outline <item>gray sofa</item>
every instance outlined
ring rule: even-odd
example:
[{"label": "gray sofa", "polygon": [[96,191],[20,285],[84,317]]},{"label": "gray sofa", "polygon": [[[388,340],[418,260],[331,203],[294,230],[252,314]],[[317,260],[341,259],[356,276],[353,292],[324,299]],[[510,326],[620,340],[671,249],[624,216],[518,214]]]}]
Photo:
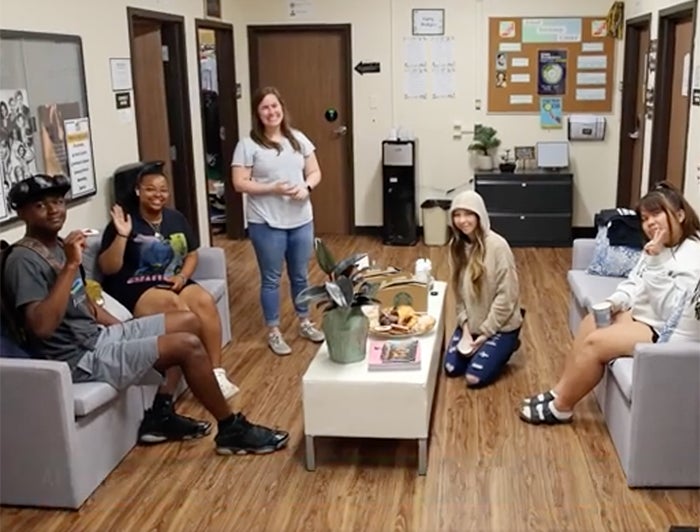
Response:
[{"label": "gray sofa", "polygon": [[[595,394],[630,487],[700,487],[700,343],[637,344],[633,358],[623,357],[613,361],[608,365],[601,383],[595,388]],[[567,273],[571,293],[569,323],[571,331],[575,333],[581,320],[588,312],[590,305],[603,300],[612,293],[621,279],[589,275],[585,271],[591,260],[595,246],[593,239],[576,239],[573,246],[572,269]]]},{"label": "gray sofa", "polygon": [[[72,383],[69,369],[66,363],[45,360],[0,358],[0,504],[11,505],[71,508],[76,510],[119,463],[136,443],[138,427],[145,409],[150,407],[157,387],[157,382],[143,382],[120,393],[105,383]],[[221,320],[223,344],[227,344],[231,337],[228,290],[224,252],[218,248],[201,248],[199,252],[199,265],[193,277],[215,297]],[[89,278],[99,278],[94,267],[100,237],[92,237],[85,254],[84,263]],[[105,293],[105,308],[121,320],[131,318],[128,311]],[[178,395],[187,388],[182,382]]]}]

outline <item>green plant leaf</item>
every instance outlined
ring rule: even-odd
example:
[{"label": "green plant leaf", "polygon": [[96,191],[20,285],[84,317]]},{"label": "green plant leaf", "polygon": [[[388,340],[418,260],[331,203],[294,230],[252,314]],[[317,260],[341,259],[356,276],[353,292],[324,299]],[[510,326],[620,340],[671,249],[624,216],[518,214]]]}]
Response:
[{"label": "green plant leaf", "polygon": [[320,268],[328,275],[330,276],[334,269],[336,264],[335,258],[325,244],[320,238],[314,238],[314,247],[316,258]]},{"label": "green plant leaf", "polygon": [[325,285],[326,290],[335,304],[341,307],[348,307],[350,302],[346,299],[342,288],[336,282],[332,281],[327,281]]},{"label": "green plant leaf", "polygon": [[336,280],[337,285],[341,288],[345,301],[350,305],[353,301],[355,296],[353,283],[348,277],[341,275]]},{"label": "green plant leaf", "polygon": [[319,285],[315,286],[310,286],[305,289],[296,297],[295,301],[298,305],[305,306],[309,304],[313,301],[321,299],[327,301],[329,300],[329,295],[324,285]]},{"label": "green plant leaf", "polygon": [[361,253],[353,255],[342,260],[333,268],[332,275],[334,279],[339,277],[342,275],[350,278],[352,271],[355,267],[357,262],[366,257],[368,253]]}]

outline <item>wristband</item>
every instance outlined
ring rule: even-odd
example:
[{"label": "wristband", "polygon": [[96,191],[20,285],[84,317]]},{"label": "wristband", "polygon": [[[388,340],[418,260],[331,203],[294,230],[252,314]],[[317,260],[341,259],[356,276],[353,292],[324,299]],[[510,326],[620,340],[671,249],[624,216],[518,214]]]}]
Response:
[{"label": "wristband", "polygon": [[127,239],[129,235],[124,235],[120,233],[117,232],[117,236],[120,237]]}]

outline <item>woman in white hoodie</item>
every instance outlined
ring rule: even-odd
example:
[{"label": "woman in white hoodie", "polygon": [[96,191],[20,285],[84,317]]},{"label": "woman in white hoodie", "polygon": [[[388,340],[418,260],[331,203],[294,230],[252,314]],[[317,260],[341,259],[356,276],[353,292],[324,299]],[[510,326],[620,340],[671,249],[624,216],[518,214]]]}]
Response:
[{"label": "woman in white hoodie", "polygon": [[465,377],[469,387],[482,387],[491,383],[497,378],[519,344],[519,336],[522,320],[519,297],[519,283],[513,255],[506,240],[490,229],[490,221],[482,197],[474,191],[465,191],[454,198],[451,204],[452,238],[449,245],[452,285],[457,303],[457,327],[448,346],[444,366],[446,374],[451,377]]},{"label": "woman in white hoodie", "polygon": [[588,315],[582,322],[574,340],[572,354],[558,383],[551,390],[523,400],[519,414],[524,421],[534,424],[558,424],[572,421],[573,407],[601,380],[606,363],[619,356],[631,356],[637,343],[677,341],[700,341],[700,222],[697,214],[677,189],[663,181],[641,199],[637,210],[641,219],[643,232],[648,239],[640,259],[629,275],[606,300],[612,304],[612,324],[604,328],[596,328],[592,315]]}]

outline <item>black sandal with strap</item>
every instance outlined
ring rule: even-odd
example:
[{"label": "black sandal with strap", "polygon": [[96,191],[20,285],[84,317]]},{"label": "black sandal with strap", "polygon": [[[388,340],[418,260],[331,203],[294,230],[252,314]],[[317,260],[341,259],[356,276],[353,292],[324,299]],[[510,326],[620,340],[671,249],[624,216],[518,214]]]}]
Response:
[{"label": "black sandal with strap", "polygon": [[526,405],[522,405],[519,411],[519,416],[521,420],[534,425],[538,425],[542,424],[551,425],[565,424],[570,423],[573,419],[573,415],[565,419],[560,419],[554,415],[549,406],[550,402],[542,402],[540,403]]},{"label": "black sandal with strap", "polygon": [[546,402],[547,403],[555,398],[555,397],[550,389],[549,391],[535,395],[535,396],[528,397],[522,400],[522,405],[534,405],[539,403]]}]

